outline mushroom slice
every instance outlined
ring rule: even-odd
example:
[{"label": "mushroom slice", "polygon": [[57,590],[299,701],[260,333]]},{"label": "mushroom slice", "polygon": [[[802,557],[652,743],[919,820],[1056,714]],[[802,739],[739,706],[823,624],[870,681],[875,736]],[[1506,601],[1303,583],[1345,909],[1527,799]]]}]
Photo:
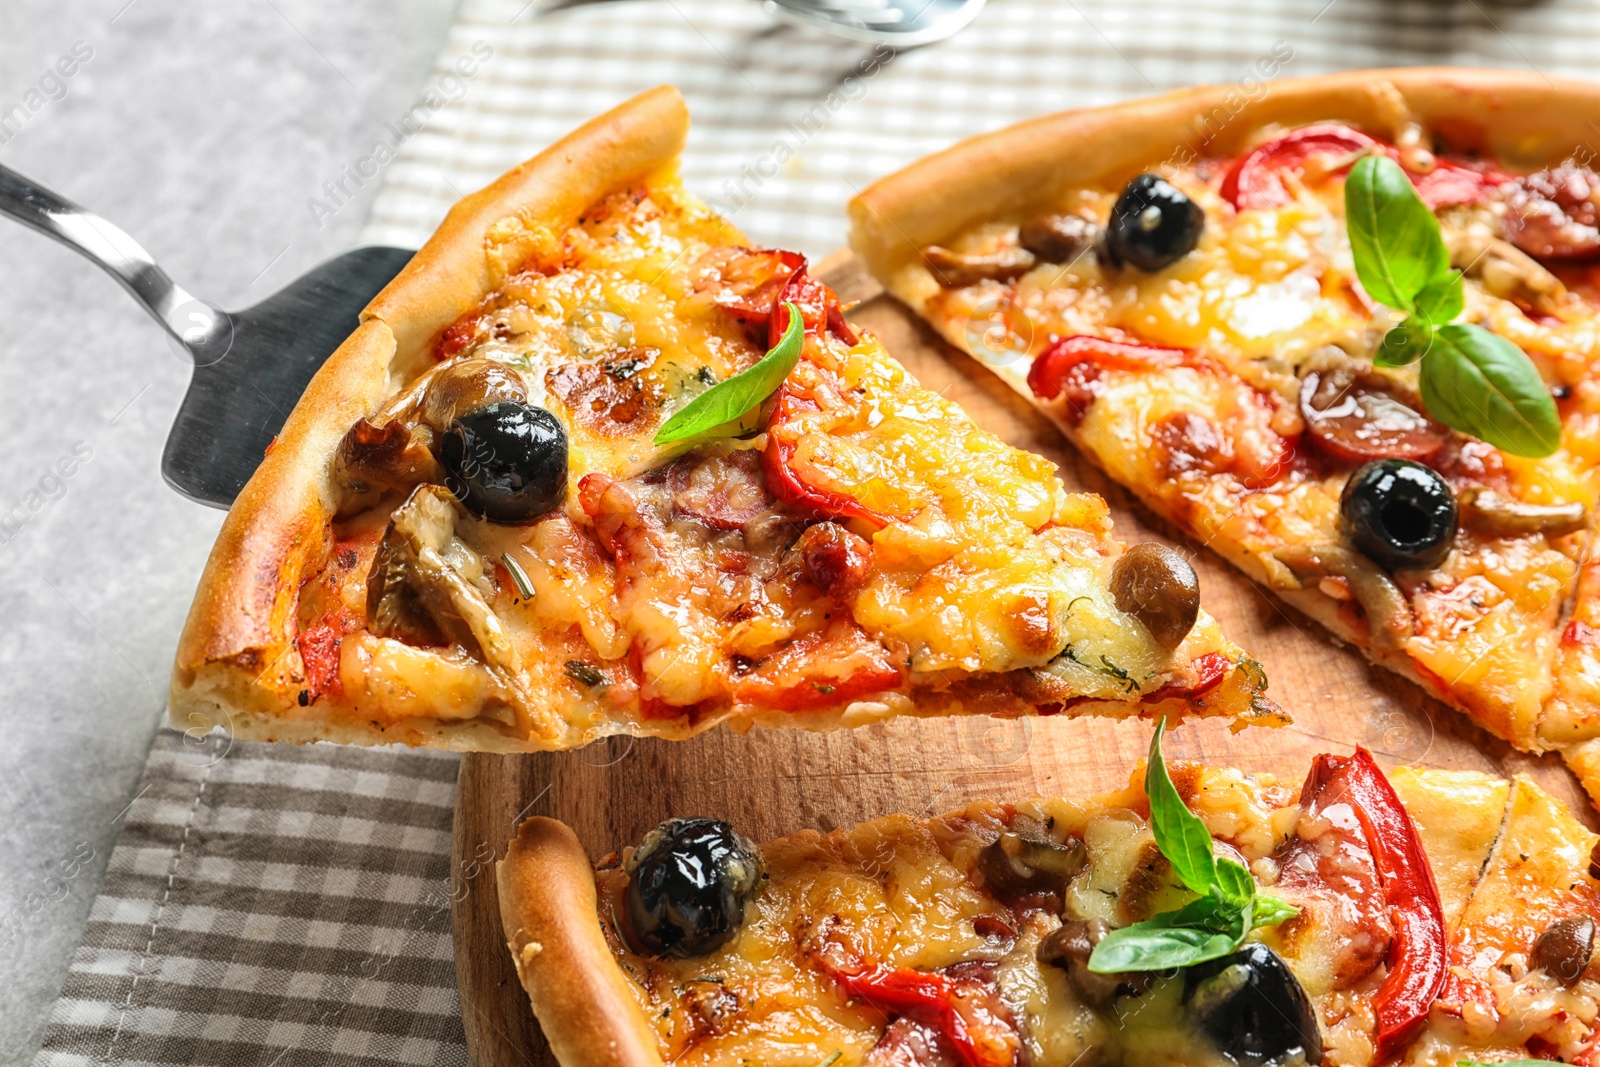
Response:
[{"label": "mushroom slice", "polygon": [[1535,259],[1508,241],[1496,236],[1493,223],[1472,213],[1448,213],[1441,221],[1442,234],[1449,250],[1452,267],[1479,281],[1488,294],[1546,312],[1551,311],[1564,300],[1568,291],[1558,278]]},{"label": "mushroom slice", "polygon": [[444,433],[455,419],[476,409],[503,400],[525,401],[529,395],[526,385],[516,370],[496,360],[478,357],[466,357],[441,367],[420,397],[417,407],[419,418],[438,433]]},{"label": "mushroom slice", "polygon": [[1026,249],[1018,247],[1003,248],[989,253],[964,254],[935,245],[924,249],[923,258],[941,285],[947,288],[961,288],[986,280],[1009,281],[1031,270],[1037,263],[1036,255]]},{"label": "mushroom slice", "polygon": [[439,468],[431,450],[432,434],[426,427],[413,427],[397,417],[380,423],[361,417],[344,435],[335,454],[334,475],[336,483],[358,498],[377,491],[397,489],[424,481],[439,481]]},{"label": "mushroom slice", "polygon": [[1277,550],[1272,556],[1291,570],[1297,579],[1341,578],[1348,582],[1352,595],[1366,615],[1370,638],[1374,647],[1386,651],[1399,651],[1414,632],[1415,620],[1407,599],[1390,577],[1375,564],[1355,551],[1338,544],[1293,545]]},{"label": "mushroom slice", "polygon": [[429,625],[448,642],[476,651],[521,695],[522,661],[501,622],[471,579],[482,574],[482,561],[476,552],[454,535],[461,512],[450,492],[438,485],[420,485],[393,514],[368,576],[368,629],[380,636],[425,636]]},{"label": "mushroom slice", "polygon": [[1546,505],[1530,504],[1486,489],[1460,494],[1461,522],[1473,531],[1495,537],[1508,537],[1541,534],[1551,538],[1567,535],[1587,528],[1588,514],[1586,506],[1580,502]]}]

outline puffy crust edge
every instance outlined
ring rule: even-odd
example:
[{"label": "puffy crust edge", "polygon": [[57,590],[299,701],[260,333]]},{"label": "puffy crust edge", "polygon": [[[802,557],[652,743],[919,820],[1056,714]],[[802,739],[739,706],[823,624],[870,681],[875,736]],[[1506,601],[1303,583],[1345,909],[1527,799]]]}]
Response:
[{"label": "puffy crust edge", "polygon": [[656,1040],[596,922],[597,900],[593,871],[576,834],[560,821],[535,816],[522,823],[496,873],[503,928],[514,965],[553,1054],[562,1067],[660,1067],[663,1063]]},{"label": "puffy crust edge", "polygon": [[1044,116],[963,141],[876,182],[850,201],[851,245],[878,278],[885,281],[926,248],[982,222],[1043,207],[1057,190],[1109,178],[1126,178],[1137,170],[1180,153],[1224,153],[1238,149],[1263,126],[1343,119],[1377,132],[1397,134],[1408,118],[1450,123],[1449,133],[1510,163],[1548,164],[1595,137],[1588,120],[1600,117],[1600,85],[1571,79],[1554,79],[1532,72],[1437,67],[1384,69],[1272,80],[1257,100],[1240,102],[1243,92],[1237,85],[1200,86],[1138,101]]},{"label": "puffy crust edge", "polygon": [[[320,713],[298,714],[300,660],[294,645],[294,611],[303,571],[319,554],[337,502],[330,460],[349,424],[374,411],[426,358],[436,335],[494,291],[497,266],[516,266],[506,258],[542,229],[560,232],[594,201],[621,185],[673,165],[687,137],[688,108],[677,89],[665,85],[640,95],[593,120],[453,207],[437,231],[389,285],[363,310],[361,324],[314,376],[275,442],[231,509],[208,559],[177,648],[169,695],[169,717],[181,728],[220,724],[245,737],[303,740],[373,740],[369,725],[336,723]],[[399,740],[455,748],[504,748],[481,723],[405,723]]]}]

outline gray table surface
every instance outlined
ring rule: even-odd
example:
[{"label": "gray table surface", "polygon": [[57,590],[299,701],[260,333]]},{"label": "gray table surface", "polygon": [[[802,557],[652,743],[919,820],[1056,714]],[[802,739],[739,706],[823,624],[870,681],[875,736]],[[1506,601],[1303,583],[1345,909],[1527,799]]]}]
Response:
[{"label": "gray table surface", "polygon": [[[173,646],[222,514],[180,499],[160,479],[159,452],[189,377],[154,327],[112,281],[66,249],[0,220],[0,518],[26,519],[0,528],[0,678],[4,678],[0,764],[0,1064],[27,1063],[56,995],[159,721]],[[402,115],[423,83],[452,16],[452,0],[5,0],[0,6],[0,114],[40,89],[41,105],[11,138],[0,128],[0,160],[125,226],[182,284],[228,308],[250,304],[355,241],[376,183],[319,227],[306,206],[323,182],[366,154],[385,122]],[[90,56],[69,80],[51,80],[51,70],[75,48]]]}]

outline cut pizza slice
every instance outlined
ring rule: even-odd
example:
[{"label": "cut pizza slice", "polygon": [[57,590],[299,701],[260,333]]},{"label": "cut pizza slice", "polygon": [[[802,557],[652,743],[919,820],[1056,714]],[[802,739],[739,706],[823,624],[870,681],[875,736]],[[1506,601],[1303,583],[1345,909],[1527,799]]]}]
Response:
[{"label": "cut pizza slice", "polygon": [[613,733],[684,737],[719,723],[833,727],[904,714],[1224,715],[1243,723],[1281,721],[1260,693],[1266,680],[1201,611],[1193,573],[1179,555],[1150,544],[1124,553],[1098,496],[1066,494],[1051,464],[984,433],[954,405],[918,386],[870,334],[858,333],[797,253],[760,249],[684,190],[674,171],[688,123],[680,95],[664,87],[605,115],[460,204],[315,379],[223,526],[180,645],[171,694],[172,718],[183,727],[218,724],[247,739],[392,743],[503,751],[570,748]]},{"label": "cut pizza slice", "polygon": [[1266,777],[1178,763],[1103,798],[984,802],[932,820],[896,815],[826,834],[804,831],[756,847],[720,819],[674,819],[593,867],[567,826],[541,817],[524,822],[498,869],[501,918],[515,967],[561,1067],[767,1064],[776,1067],[1064,1067],[1085,1063],[1125,1065],[1451,1064],[1532,1056],[1586,1064],[1596,1044],[1600,968],[1591,963],[1600,885],[1589,864],[1596,838],[1531,781],[1404,767],[1387,776],[1364,750],[1352,756],[1318,756],[1299,791]]},{"label": "cut pizza slice", "polygon": [[[1524,751],[1559,750],[1600,800],[1600,571],[1581,583],[1600,486],[1600,293],[1591,264],[1600,253],[1599,179],[1583,146],[1600,111],[1596,87],[1507,72],[1405,69],[1283,81],[1252,103],[1218,88],[1041,119],[961,144],[870,187],[852,204],[853,244],[891,292],[1045,411],[1086,456],[1157,511],[1376,661],[1410,678]],[[1349,218],[1346,180],[1357,171],[1395,176],[1385,204],[1412,202],[1427,220],[1400,235],[1399,215]],[[1409,277],[1363,287],[1361,269],[1388,247]],[[1404,289],[1430,271],[1439,285],[1425,294]],[[1406,331],[1427,318],[1431,348]]]}]

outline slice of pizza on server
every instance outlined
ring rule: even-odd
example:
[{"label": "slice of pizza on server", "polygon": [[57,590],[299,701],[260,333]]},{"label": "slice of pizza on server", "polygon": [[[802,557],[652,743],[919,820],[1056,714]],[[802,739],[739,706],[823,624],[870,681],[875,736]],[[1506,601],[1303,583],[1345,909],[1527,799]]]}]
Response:
[{"label": "slice of pizza on server", "polygon": [[663,87],[606,114],[458,205],[313,382],[223,527],[180,645],[171,693],[172,718],[185,727],[219,723],[245,739],[394,743],[501,752],[570,748],[616,732],[682,738],[720,723],[839,727],[905,714],[1222,715],[1242,723],[1283,721],[1261,694],[1266,679],[1201,610],[1193,572],[1180,556],[1152,544],[1123,550],[1100,497],[1067,494],[1049,462],[1006,445],[910,378],[870,334],[857,332],[799,254],[756,247],[682,188],[675,169],[689,121],[680,95]]}]

